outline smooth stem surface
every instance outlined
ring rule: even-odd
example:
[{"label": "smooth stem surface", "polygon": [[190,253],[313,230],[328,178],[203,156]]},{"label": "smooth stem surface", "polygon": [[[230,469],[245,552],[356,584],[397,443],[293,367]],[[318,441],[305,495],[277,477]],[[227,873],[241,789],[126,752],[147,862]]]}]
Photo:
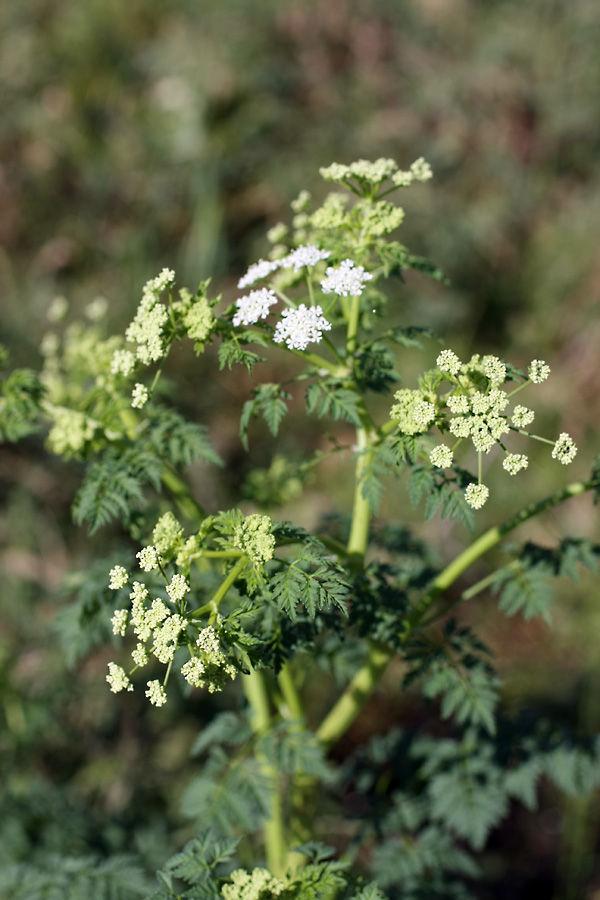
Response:
[{"label": "smooth stem surface", "polygon": [[[282,876],[285,870],[287,847],[284,834],[284,830],[281,788],[277,769],[261,754],[257,752],[256,757],[272,787],[270,802],[270,816],[264,825],[265,850],[268,868],[277,877]],[[261,671],[253,670],[243,678],[245,692],[252,711],[251,724],[253,731],[258,738],[269,731],[271,720],[271,713],[267,688],[264,675]]]},{"label": "smooth stem surface", "polygon": [[422,622],[427,612],[442,593],[448,589],[460,576],[468,568],[485,553],[500,542],[504,536],[524,522],[546,510],[597,486],[595,481],[573,483],[539,502],[528,505],[501,524],[490,529],[482,535],[441,572],[432,583],[429,589],[413,609],[405,621],[403,634],[405,638]]},{"label": "smooth stem surface", "polygon": [[346,731],[355,720],[373,691],[390,661],[395,654],[395,650],[381,643],[370,641],[367,661],[356,674],[343,694],[321,724],[316,733],[318,739],[327,746],[334,744]]},{"label": "smooth stem surface", "polygon": [[[504,536],[524,522],[546,510],[598,486],[596,479],[584,482],[576,482],[537,503],[528,505],[500,525],[490,529],[482,535],[441,572],[405,621],[403,636],[405,641],[414,629],[422,623],[427,613],[441,594],[450,587],[465,570],[490,549],[499,543]],[[340,739],[356,718],[396,652],[385,645],[371,643],[368,658],[317,731],[318,737],[329,746]]]}]

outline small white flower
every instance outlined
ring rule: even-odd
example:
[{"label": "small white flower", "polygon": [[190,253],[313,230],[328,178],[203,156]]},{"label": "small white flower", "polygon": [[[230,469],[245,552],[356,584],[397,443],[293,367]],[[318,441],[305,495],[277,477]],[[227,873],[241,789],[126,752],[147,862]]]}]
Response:
[{"label": "small white flower", "polygon": [[138,643],[135,648],[132,652],[132,658],[135,664],[139,667],[145,666],[148,662],[150,657],[148,651],[146,647],[143,643]]},{"label": "small white flower", "polygon": [[116,590],[123,588],[127,584],[129,576],[127,570],[121,566],[115,566],[110,570],[109,575],[110,579],[109,584],[109,589]]},{"label": "small white flower", "polygon": [[435,419],[436,409],[435,405],[428,401],[423,400],[416,404],[414,410],[414,421],[425,428]]},{"label": "small white flower", "polygon": [[518,428],[522,428],[532,423],[534,419],[535,415],[533,410],[517,404],[514,409],[512,415],[513,424]]},{"label": "small white flower", "polygon": [[282,314],[282,321],[278,322],[273,339],[276,343],[285,342],[290,349],[305,350],[309,343],[321,341],[322,332],[330,330],[332,326],[323,315],[321,306],[307,307],[302,302],[297,309],[285,309]]},{"label": "small white flower", "polygon": [[111,619],[112,631],[116,635],[124,636],[127,628],[129,614],[126,609],[120,609],[115,611]]},{"label": "small white flower", "polygon": [[281,266],[285,268],[294,268],[294,272],[298,272],[304,266],[315,266],[319,261],[327,259],[331,255],[329,251],[324,251],[313,245],[303,245],[295,249],[286,257],[280,261]]},{"label": "small white flower", "polygon": [[116,693],[124,690],[133,691],[133,686],[124,670],[113,662],[108,663],[109,674],[105,677],[110,686],[111,692]]},{"label": "small white flower", "polygon": [[271,290],[263,287],[262,289],[253,291],[237,300],[236,303],[238,310],[235,314],[232,321],[234,326],[247,325],[253,324],[261,319],[265,319],[270,311],[270,307],[278,302],[275,293]]},{"label": "small white flower", "polygon": [[136,556],[139,560],[140,564],[140,568],[144,571],[148,572],[158,568],[158,563],[159,561],[158,554],[154,546],[147,546],[137,553]]},{"label": "small white flower", "polygon": [[571,437],[566,433],[561,433],[552,450],[552,458],[557,459],[563,464],[569,464],[574,458],[577,452],[577,447]]},{"label": "small white flower", "polygon": [[134,353],[128,350],[115,350],[111,363],[111,374],[122,374],[127,377],[134,371],[136,359]]},{"label": "small white flower", "polygon": [[326,269],[326,278],[321,281],[321,290],[325,293],[334,293],[340,296],[360,296],[363,291],[365,283],[373,278],[372,274],[366,271],[363,266],[356,266],[354,262],[350,259],[346,259],[340,264],[338,268],[330,267]]},{"label": "small white flower", "polygon": [[449,431],[455,436],[459,438],[468,438],[471,432],[470,418],[462,417],[456,417],[450,420],[449,425]]},{"label": "small white flower", "polygon": [[529,367],[529,379],[534,383],[540,383],[546,380],[549,376],[551,369],[543,360],[531,360]]},{"label": "small white flower", "polygon": [[444,444],[436,446],[433,451],[430,453],[429,458],[433,465],[440,468],[447,468],[452,465],[453,455],[453,451]]},{"label": "small white flower", "polygon": [[133,408],[140,409],[144,407],[148,400],[149,394],[147,387],[140,383],[136,383],[132,392],[132,400],[131,405]]},{"label": "small white flower", "polygon": [[251,265],[245,275],[240,278],[237,285],[239,289],[244,289],[257,281],[266,278],[280,266],[281,260],[270,261],[261,259],[258,262]]},{"label": "small white flower", "polygon": [[512,475],[516,474],[520,471],[528,467],[528,457],[523,454],[507,454],[503,461],[503,468]]},{"label": "small white flower", "polygon": [[446,398],[446,403],[451,412],[458,414],[466,414],[469,410],[470,406],[469,403],[469,399],[466,395],[460,394],[454,394]]},{"label": "small white flower", "polygon": [[196,643],[205,653],[220,653],[220,646],[218,638],[213,626],[208,626],[200,631]]},{"label": "small white flower", "polygon": [[441,352],[436,359],[436,365],[443,371],[454,375],[458,373],[462,364],[459,358],[452,350],[447,349]]},{"label": "small white flower", "polygon": [[147,689],[144,695],[149,698],[150,702],[157,707],[164,705],[167,701],[167,695],[164,686],[157,680],[147,682]]},{"label": "small white flower", "polygon": [[474,509],[480,509],[485,503],[489,496],[489,489],[483,484],[470,483],[465,492],[465,498],[467,503]]},{"label": "small white flower", "polygon": [[497,386],[503,383],[506,377],[506,365],[498,358],[492,355],[484,357],[483,366],[485,374],[489,377],[493,385]]},{"label": "small white flower", "polygon": [[191,590],[184,576],[180,574],[175,574],[166,589],[167,593],[173,602],[180,600]]}]

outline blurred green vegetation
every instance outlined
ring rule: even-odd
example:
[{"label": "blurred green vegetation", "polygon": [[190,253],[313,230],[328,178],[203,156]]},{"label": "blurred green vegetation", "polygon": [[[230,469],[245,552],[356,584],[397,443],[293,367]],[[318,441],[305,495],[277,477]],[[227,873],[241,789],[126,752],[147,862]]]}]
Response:
[{"label": "blurred green vegetation", "polygon": [[[123,328],[133,313],[143,283],[165,266],[174,267],[182,284],[213,276],[213,286],[232,296],[238,276],[265,251],[265,229],[289,216],[289,203],[303,187],[324,195],[317,168],[332,162],[391,155],[404,165],[423,154],[435,170],[432,184],[408,193],[402,238],[413,251],[430,257],[449,275],[449,288],[413,276],[398,294],[398,316],[404,323],[434,327],[457,352],[490,351],[523,366],[533,357],[548,359],[555,376],[541,390],[547,427],[571,432],[581,448],[573,475],[583,474],[598,447],[600,252],[597,235],[600,199],[600,10],[596,0],[487,0],[219,0],[87,0],[6,0],[0,8],[0,337],[17,364],[37,365],[47,311],[56,295],[66,296],[76,317],[99,295],[108,298],[110,328]],[[202,697],[148,711],[128,696],[115,703],[102,681],[109,650],[96,650],[69,672],[52,624],[73,591],[63,587],[69,572],[101,558],[113,564],[119,533],[88,537],[72,527],[69,512],[79,473],[47,456],[41,442],[33,438],[16,447],[0,447],[2,599],[0,603],[0,751],[6,813],[0,825],[0,862],[51,850],[100,853],[137,847],[152,870],[192,832],[178,814],[177,798],[191,769],[187,758],[191,737],[221,701]],[[499,621],[490,602],[480,602],[464,615],[483,629],[507,676],[506,708],[526,708],[535,699],[583,729],[599,731],[596,586],[592,576],[556,599],[555,631],[536,624]],[[552,795],[539,818],[517,812],[487,854],[492,897],[581,897],[599,889],[597,809],[565,808]],[[245,373],[215,373],[211,355],[201,362],[182,356],[177,373],[181,406],[208,426],[228,465],[222,483],[208,482],[203,468],[190,473],[204,502],[215,505],[235,503],[249,466],[268,466],[274,453],[324,444],[318,425],[298,419],[276,448],[257,430],[247,461],[237,438],[237,416],[250,386]],[[552,489],[566,474],[540,459],[523,486],[503,478],[501,504],[481,517],[483,524]],[[284,513],[308,521],[346,501],[344,477],[326,463],[303,498]],[[548,544],[570,532],[594,537],[595,513],[586,501],[573,503],[530,529],[526,536]],[[367,728],[410,714],[410,703],[388,685]],[[448,553],[466,538],[447,523],[431,522],[420,529]],[[391,488],[381,515],[417,521],[401,485]],[[406,381],[421,368],[421,356],[410,351]],[[272,381],[268,367],[280,365],[275,358],[257,376]]]}]

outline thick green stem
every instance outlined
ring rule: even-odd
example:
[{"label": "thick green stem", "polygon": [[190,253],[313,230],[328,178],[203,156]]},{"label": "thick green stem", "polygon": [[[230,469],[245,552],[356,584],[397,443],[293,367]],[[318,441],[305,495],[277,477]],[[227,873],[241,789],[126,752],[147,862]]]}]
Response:
[{"label": "thick green stem", "polygon": [[460,576],[468,568],[485,553],[500,542],[504,536],[526,521],[546,510],[558,505],[568,499],[583,493],[598,485],[595,481],[573,483],[537,503],[533,503],[525,507],[501,524],[490,529],[482,535],[441,572],[432,583],[429,589],[414,607],[404,623],[403,634],[405,638],[422,622],[426,614],[441,594],[447,590]]},{"label": "thick green stem", "polygon": [[[257,760],[260,764],[264,774],[271,783],[272,789],[270,804],[270,816],[264,825],[264,836],[267,865],[272,874],[280,878],[285,872],[287,849],[284,830],[281,788],[277,769],[261,754],[257,753]],[[249,674],[243,677],[245,693],[252,711],[251,721],[252,729],[258,738],[269,731],[271,720],[271,713],[267,688],[264,675],[261,671],[252,670]]]},{"label": "thick green stem", "polygon": [[[541,501],[527,506],[501,524],[487,531],[440,573],[404,623],[403,637],[407,639],[411,632],[423,622],[428,611],[443,592],[448,589],[465,570],[490,549],[499,543],[504,536],[524,522],[546,510],[558,505],[568,499],[599,486],[597,479],[571,484]],[[319,738],[329,746],[339,739],[356,718],[396,652],[384,645],[372,644],[366,661],[317,731]]]},{"label": "thick green stem", "polygon": [[364,472],[372,460],[373,451],[369,448],[367,432],[364,428],[358,428],[356,433],[358,458],[356,463],[353,505],[351,529],[347,547],[347,553],[351,561],[358,567],[362,567],[368,543],[368,536],[371,513],[368,501],[363,495],[362,484]]},{"label": "thick green stem", "polygon": [[373,691],[390,661],[396,652],[386,645],[374,641],[369,643],[369,648],[367,661],[355,675],[348,687],[321,724],[316,733],[319,740],[327,746],[334,744],[345,732],[355,720]]}]

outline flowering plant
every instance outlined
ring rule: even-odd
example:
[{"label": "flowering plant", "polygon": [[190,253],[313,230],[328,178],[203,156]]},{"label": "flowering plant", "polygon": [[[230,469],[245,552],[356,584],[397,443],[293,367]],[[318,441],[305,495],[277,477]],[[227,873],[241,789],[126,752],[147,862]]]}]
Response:
[{"label": "flowering plant", "polygon": [[[491,493],[482,479],[484,459],[495,450],[511,477],[528,468],[525,437],[549,443],[554,460],[568,465],[577,451],[568,433],[551,438],[530,433],[535,412],[512,399],[549,378],[547,362],[534,358],[525,371],[488,353],[463,361],[447,347],[413,387],[397,388],[398,348],[418,346],[430,333],[422,327],[391,325],[383,283],[412,268],[441,280],[437,268],[390,237],[405,216],[389,195],[430,179],[432,170],[422,158],[402,171],[391,159],[325,167],[320,174],[338,187],[316,210],[307,191],[297,197],[293,231],[280,224],[269,232],[270,256],[252,264],[239,281],[237,298],[210,297],[208,280],[191,294],[167,268],[145,285],[139,306],[124,335],[104,337],[96,322],[46,336],[42,373],[16,369],[4,382],[0,432],[13,441],[46,422],[50,450],[85,462],[85,475],[74,504],[74,517],[93,531],[118,518],[141,549],[113,563],[101,594],[113,634],[126,642],[105,676],[112,693],[141,689],[153,706],[164,706],[172,691],[245,692],[246,707],[220,713],[195,744],[207,764],[184,801],[188,812],[209,827],[162,868],[154,900],[179,897],[263,900],[273,897],[370,899],[469,896],[465,882],[478,872],[474,856],[515,798],[532,807],[540,773],[555,777],[558,756],[595,771],[599,750],[552,738],[544,729],[517,735],[496,716],[501,687],[485,646],[471,630],[448,616],[451,608],[491,587],[506,614],[547,615],[547,578],[595,562],[596,548],[585,540],[568,540],[550,552],[528,544],[497,569],[456,593],[457,580],[523,522],[577,494],[600,488],[600,468],[483,533],[453,560],[439,568],[434,551],[403,524],[376,522],[385,479],[405,473],[414,505],[424,496],[426,517],[439,513],[471,526]],[[189,339],[198,355],[215,344],[220,368],[242,365],[254,376],[265,353],[284,352],[302,361],[304,368],[285,383],[257,383],[240,413],[240,438],[247,448],[251,421],[261,416],[276,437],[296,385],[301,385],[309,414],[342,422],[355,433],[349,443],[337,438],[331,452],[354,461],[351,513],[310,530],[277,518],[275,509],[301,492],[307,473],[325,454],[293,464],[276,455],[270,468],[250,478],[248,509],[206,510],[185,481],[185,467],[196,460],[221,465],[206,430],[163,402],[162,367],[172,350]],[[448,723],[443,741],[395,728],[339,763],[331,752],[353,725],[392,662],[406,688],[415,682]],[[316,800],[323,785],[337,801],[352,783],[373,797],[348,841],[335,836],[342,863],[317,841],[328,835]],[[331,672],[329,707],[319,716],[306,702],[314,672]],[[396,787],[383,797],[374,786],[384,759]]]}]

